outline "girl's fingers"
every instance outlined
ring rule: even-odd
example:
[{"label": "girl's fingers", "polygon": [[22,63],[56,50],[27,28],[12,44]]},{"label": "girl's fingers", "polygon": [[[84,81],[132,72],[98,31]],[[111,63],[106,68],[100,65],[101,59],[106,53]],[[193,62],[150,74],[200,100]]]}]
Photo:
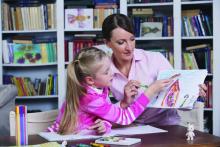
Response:
[{"label": "girl's fingers", "polygon": [[96,124],[102,122],[102,120],[101,119],[97,119],[94,123]]},{"label": "girl's fingers", "polygon": [[97,126],[97,125],[92,125],[94,126],[89,126],[88,128],[89,130],[93,130],[98,127]]},{"label": "girl's fingers", "polygon": [[95,124],[87,128],[90,129],[95,129],[99,127],[101,122],[103,121],[99,119],[98,119],[93,123]]},{"label": "girl's fingers", "polygon": [[173,79],[181,75],[180,73],[178,74],[176,74],[170,77],[170,79]]}]

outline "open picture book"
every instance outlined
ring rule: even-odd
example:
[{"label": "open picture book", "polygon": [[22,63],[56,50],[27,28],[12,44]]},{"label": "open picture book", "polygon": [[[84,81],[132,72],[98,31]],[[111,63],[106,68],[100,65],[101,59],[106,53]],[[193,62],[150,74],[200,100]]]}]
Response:
[{"label": "open picture book", "polygon": [[149,107],[162,108],[181,108],[192,109],[199,95],[199,84],[203,84],[205,79],[207,75],[207,70],[166,70],[159,73],[157,80],[163,79],[167,79],[178,74],[180,74],[179,75],[175,77],[171,84],[159,93],[159,95],[155,96],[155,97],[148,106]]}]

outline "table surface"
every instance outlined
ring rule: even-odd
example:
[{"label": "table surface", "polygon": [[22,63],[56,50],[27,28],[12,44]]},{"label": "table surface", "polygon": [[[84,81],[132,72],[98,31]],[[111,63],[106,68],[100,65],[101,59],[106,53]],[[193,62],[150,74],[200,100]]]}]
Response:
[{"label": "table surface", "polygon": [[[220,146],[220,138],[210,134],[197,131],[194,131],[194,132],[196,136],[195,136],[193,141],[187,141],[186,139],[186,135],[185,135],[187,131],[185,127],[179,126],[162,126],[164,127],[159,127],[159,128],[167,130],[169,132],[161,133],[146,134],[140,135],[136,135],[126,136],[129,137],[141,138],[141,143],[134,144],[133,146],[136,147],[146,147],[148,146],[153,147],[158,146],[169,147],[176,146],[180,147],[185,146],[183,147],[192,146],[196,146],[211,147]],[[15,145],[15,137],[5,136],[0,136],[0,146],[4,146]],[[49,142],[46,140],[38,135],[29,135],[29,144],[31,145],[43,143]],[[80,143],[91,144],[89,143],[94,142],[94,138],[90,140],[86,140],[68,141],[68,145],[74,145]],[[117,146],[115,145],[111,145],[111,147]]]}]

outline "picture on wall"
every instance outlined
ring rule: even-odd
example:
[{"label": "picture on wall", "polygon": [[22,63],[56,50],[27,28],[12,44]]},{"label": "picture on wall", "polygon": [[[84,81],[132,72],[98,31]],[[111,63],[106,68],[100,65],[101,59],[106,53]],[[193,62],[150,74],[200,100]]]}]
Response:
[{"label": "picture on wall", "polygon": [[161,37],[162,35],[162,22],[143,22],[142,24],[141,22],[140,29],[140,36],[143,37]]}]

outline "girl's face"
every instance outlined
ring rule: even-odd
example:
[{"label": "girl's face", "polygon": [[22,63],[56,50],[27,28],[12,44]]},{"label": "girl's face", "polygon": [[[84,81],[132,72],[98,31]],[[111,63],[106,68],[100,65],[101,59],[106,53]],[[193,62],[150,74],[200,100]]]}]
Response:
[{"label": "girl's face", "polygon": [[121,28],[117,28],[112,31],[112,36],[110,40],[111,41],[107,41],[107,45],[113,50],[113,54],[116,59],[116,60],[131,61],[133,57],[133,53],[135,46],[135,37],[132,33],[128,32],[125,30]]},{"label": "girl's face", "polygon": [[111,82],[113,77],[112,74],[110,67],[111,69],[111,60],[107,57],[105,58],[102,59],[104,60],[100,61],[101,66],[100,67],[97,71],[95,75],[94,82],[94,86],[98,87],[96,88],[101,88],[111,86]]}]

